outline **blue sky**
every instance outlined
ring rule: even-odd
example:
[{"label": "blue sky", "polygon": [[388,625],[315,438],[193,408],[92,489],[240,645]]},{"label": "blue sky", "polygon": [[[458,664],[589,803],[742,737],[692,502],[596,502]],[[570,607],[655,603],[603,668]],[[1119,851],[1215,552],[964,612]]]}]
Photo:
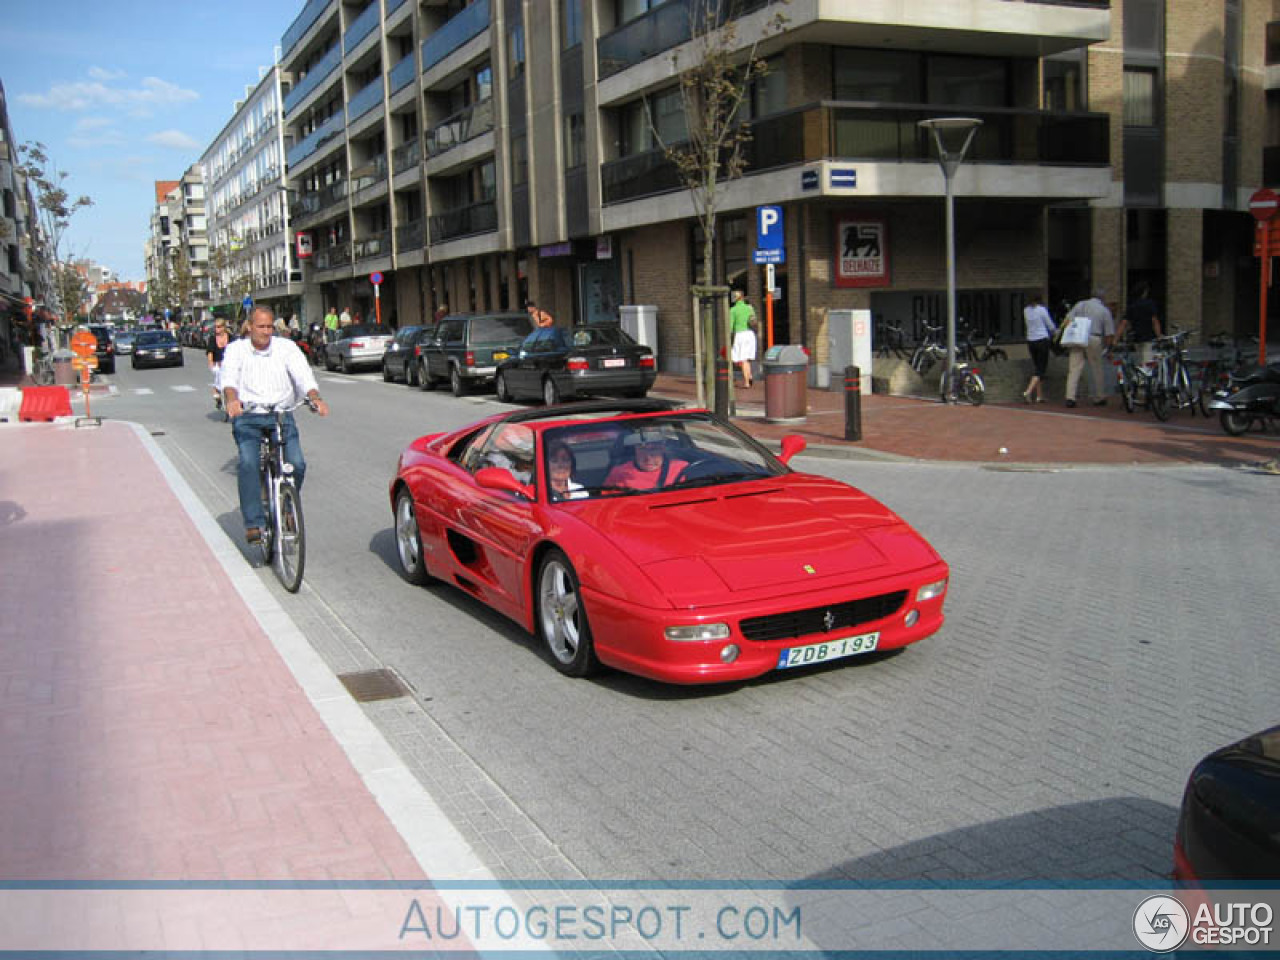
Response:
[{"label": "blue sky", "polygon": [[98,0],[0,0],[0,76],[5,88],[13,132],[17,142],[43,141],[56,165],[68,174],[65,184],[72,196],[89,195],[95,205],[76,214],[63,251],[97,261],[116,271],[122,280],[145,280],[143,249],[154,204],[154,181],[178,179],[231,118],[234,104],[260,77],[259,68],[271,65],[280,38],[304,5],[303,1],[261,0]]}]

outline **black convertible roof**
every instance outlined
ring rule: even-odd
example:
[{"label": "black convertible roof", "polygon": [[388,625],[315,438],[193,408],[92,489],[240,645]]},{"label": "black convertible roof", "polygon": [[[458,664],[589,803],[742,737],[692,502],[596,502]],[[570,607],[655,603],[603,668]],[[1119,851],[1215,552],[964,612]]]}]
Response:
[{"label": "black convertible roof", "polygon": [[503,418],[503,422],[518,423],[595,413],[606,414],[647,413],[668,412],[683,408],[683,403],[671,400],[655,398],[628,400],[600,400],[571,403],[515,411]]}]

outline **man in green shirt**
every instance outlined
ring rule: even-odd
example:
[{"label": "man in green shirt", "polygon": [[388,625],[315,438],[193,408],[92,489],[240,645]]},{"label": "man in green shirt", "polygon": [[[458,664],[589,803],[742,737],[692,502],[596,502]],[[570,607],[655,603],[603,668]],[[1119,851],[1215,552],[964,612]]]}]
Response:
[{"label": "man in green shirt", "polygon": [[755,328],[757,323],[753,307],[747,303],[741,290],[734,290],[733,295],[734,303],[730,310],[732,342],[731,349],[731,359],[733,363],[739,364],[743,375],[744,387],[750,388],[752,384],[752,362],[755,358],[757,347]]},{"label": "man in green shirt", "polygon": [[330,306],[323,320],[325,330],[326,340],[331,342],[335,339],[339,324],[339,319],[333,306]]}]

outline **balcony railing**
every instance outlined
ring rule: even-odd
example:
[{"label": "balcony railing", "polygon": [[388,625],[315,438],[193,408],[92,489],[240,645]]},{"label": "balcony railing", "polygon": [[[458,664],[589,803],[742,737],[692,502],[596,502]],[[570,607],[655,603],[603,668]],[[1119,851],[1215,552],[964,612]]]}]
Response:
[{"label": "balcony railing", "polygon": [[428,157],[434,157],[460,144],[483,134],[493,129],[494,123],[493,101],[491,97],[463,109],[436,126],[428,130],[426,136]]},{"label": "balcony railing", "polygon": [[306,97],[317,89],[330,76],[341,61],[342,52],[339,46],[335,44],[312,67],[305,76],[286,96],[284,100],[283,111],[286,116]]},{"label": "balcony railing", "polygon": [[286,58],[293,48],[306,32],[317,20],[325,8],[329,6],[332,0],[308,0],[302,11],[295,19],[282,38],[281,46]]},{"label": "balcony railing", "polygon": [[286,163],[291,167],[295,166],[313,153],[326,141],[340,134],[345,128],[345,124],[343,114],[339,112],[332,116],[289,150]]},{"label": "balcony railing", "polygon": [[[602,79],[659,54],[691,39],[691,2],[701,4],[706,0],[668,0],[640,17],[634,18],[598,40],[597,49],[600,75]],[[770,0],[728,0],[720,12],[720,22],[739,17],[765,6]]]},{"label": "balcony railing", "polygon": [[318,251],[315,257],[316,267],[321,270],[345,265],[351,263],[351,242],[343,242]]},{"label": "balcony railing", "polygon": [[350,98],[347,104],[347,111],[348,123],[353,123],[359,118],[382,103],[384,95],[382,78],[380,76]]},{"label": "balcony railing", "polygon": [[349,53],[366,37],[370,34],[380,21],[380,5],[379,0],[373,0],[367,8],[351,23],[343,37],[343,53]]},{"label": "balcony railing", "polygon": [[426,238],[426,221],[421,219],[399,225],[396,230],[396,242],[398,248],[401,252],[424,247]]},{"label": "balcony railing", "polygon": [[392,12],[397,9],[407,1],[405,0],[387,0],[386,5],[386,12],[389,17]]},{"label": "balcony railing", "polygon": [[490,24],[490,0],[479,0],[466,7],[454,16],[422,43],[422,68],[425,72],[467,42],[487,29]]},{"label": "balcony railing", "polygon": [[392,67],[389,76],[389,88],[391,95],[397,92],[413,81],[415,74],[415,55],[411,52]]},{"label": "balcony railing", "polygon": [[391,255],[391,231],[387,230],[375,235],[354,241],[354,257],[356,261]]},{"label": "balcony railing", "polygon": [[381,183],[385,183],[387,175],[387,154],[378,154],[366,162],[352,169],[350,176],[351,190],[353,194],[371,186]]},{"label": "balcony railing", "polygon": [[497,227],[496,205],[494,201],[485,201],[452,209],[429,218],[429,232],[430,242],[434,244],[461,237],[495,231]]},{"label": "balcony railing", "polygon": [[[827,159],[857,160],[901,163],[936,162],[933,144],[926,132],[918,127],[918,120],[946,115],[949,111],[920,105],[880,107],[821,102],[752,122],[752,139],[744,146],[747,173]],[[1064,114],[1030,110],[952,109],[952,113],[981,118],[985,122],[976,132],[965,161],[991,164],[1106,166],[1109,162],[1109,116],[1095,113]],[[604,203],[615,203],[683,188],[675,166],[660,149],[607,162],[602,169]]]},{"label": "balcony railing", "polygon": [[392,162],[394,173],[398,174],[415,167],[421,162],[421,156],[420,141],[416,138],[395,148],[392,154]]}]

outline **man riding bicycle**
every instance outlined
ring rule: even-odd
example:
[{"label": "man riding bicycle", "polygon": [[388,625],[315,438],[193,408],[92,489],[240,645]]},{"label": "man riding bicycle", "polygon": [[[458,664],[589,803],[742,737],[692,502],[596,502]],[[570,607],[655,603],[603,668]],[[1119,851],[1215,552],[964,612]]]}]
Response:
[{"label": "man riding bicycle", "polygon": [[[302,352],[291,339],[274,336],[275,316],[270,306],[254,306],[250,316],[248,338],[234,341],[224,351],[221,381],[225,399],[225,408],[233,424],[233,435],[239,451],[237,476],[240,506],[248,543],[260,543],[266,519],[262,506],[259,473],[259,450],[263,437],[274,427],[274,410],[295,407],[300,396],[306,396],[320,416],[328,416],[329,408],[321,397],[311,368]],[[286,413],[284,428],[285,459],[292,465],[297,488],[301,490],[306,468],[296,424],[291,413]]]}]

